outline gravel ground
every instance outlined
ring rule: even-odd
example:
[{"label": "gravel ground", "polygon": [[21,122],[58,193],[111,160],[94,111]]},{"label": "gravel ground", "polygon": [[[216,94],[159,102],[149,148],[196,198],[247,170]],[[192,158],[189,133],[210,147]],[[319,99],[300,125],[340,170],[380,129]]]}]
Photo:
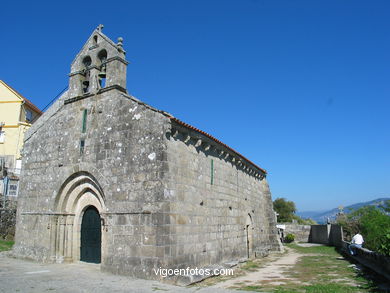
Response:
[{"label": "gravel ground", "polygon": [[166,284],[155,281],[144,280],[123,276],[119,276],[101,272],[99,265],[83,263],[63,264],[42,264],[8,257],[6,253],[0,253],[0,292],[25,292],[32,293],[55,292],[83,293],[118,292],[133,292],[137,293],[156,292],[188,292],[211,293],[227,293],[238,292],[231,290],[214,288],[180,287]]}]

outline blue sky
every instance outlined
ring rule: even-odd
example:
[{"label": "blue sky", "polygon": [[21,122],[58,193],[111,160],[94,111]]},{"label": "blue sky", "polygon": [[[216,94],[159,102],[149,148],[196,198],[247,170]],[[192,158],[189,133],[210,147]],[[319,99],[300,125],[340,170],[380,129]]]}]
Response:
[{"label": "blue sky", "polygon": [[386,196],[390,198],[390,140],[389,136],[390,116],[390,37],[390,1],[274,0],[263,1],[247,0],[214,0],[78,1],[3,1],[0,21],[1,43],[0,78],[15,88],[42,109],[67,85],[71,62],[86,40],[99,23],[106,25],[103,32],[115,41],[120,36],[124,38],[124,46],[129,62],[127,87],[131,94],[155,107],[169,112],[178,118],[215,136],[267,170],[273,198],[284,197],[295,202],[299,210],[321,210]]}]

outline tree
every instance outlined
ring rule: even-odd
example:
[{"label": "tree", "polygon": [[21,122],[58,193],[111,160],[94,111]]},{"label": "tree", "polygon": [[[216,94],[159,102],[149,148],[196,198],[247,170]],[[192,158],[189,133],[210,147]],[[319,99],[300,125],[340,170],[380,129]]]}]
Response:
[{"label": "tree", "polygon": [[274,200],[273,205],[274,210],[278,213],[278,222],[292,222],[292,219],[293,221],[295,215],[296,209],[295,203],[291,201],[288,201],[284,198],[278,198]]},{"label": "tree", "polygon": [[383,206],[380,207],[387,213],[390,213],[390,200],[386,200],[388,201],[385,201]]},{"label": "tree", "polygon": [[302,218],[297,215],[295,215],[294,214],[293,219],[297,221],[298,224],[303,225],[316,225],[317,223],[316,221],[310,218]]},{"label": "tree", "polygon": [[364,246],[369,249],[386,255],[390,255],[390,216],[387,214],[386,209],[380,208],[373,206],[365,206],[343,217],[338,217],[338,222],[349,235],[353,235],[360,231],[364,238]]}]

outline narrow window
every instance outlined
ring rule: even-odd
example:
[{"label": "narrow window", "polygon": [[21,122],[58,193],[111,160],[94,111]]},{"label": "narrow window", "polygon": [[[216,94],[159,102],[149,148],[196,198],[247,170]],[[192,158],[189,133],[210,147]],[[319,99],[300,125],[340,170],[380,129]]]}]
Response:
[{"label": "narrow window", "polygon": [[81,140],[80,143],[80,155],[83,155],[84,154],[85,144],[85,140]]},{"label": "narrow window", "polygon": [[10,180],[8,184],[8,194],[6,195],[16,197],[18,194],[18,189],[19,181],[15,180]]},{"label": "narrow window", "polygon": [[26,118],[27,122],[32,122],[33,118],[33,114],[31,110],[27,109],[26,110]]},{"label": "narrow window", "polygon": [[214,179],[214,166],[213,159],[211,159],[211,185],[213,185]]},{"label": "narrow window", "polygon": [[106,79],[105,72],[103,76],[103,73],[99,73],[99,82],[100,88],[105,88],[106,84]]},{"label": "narrow window", "polygon": [[86,132],[87,116],[87,109],[84,109],[83,111],[82,126],[82,133],[85,133]]}]

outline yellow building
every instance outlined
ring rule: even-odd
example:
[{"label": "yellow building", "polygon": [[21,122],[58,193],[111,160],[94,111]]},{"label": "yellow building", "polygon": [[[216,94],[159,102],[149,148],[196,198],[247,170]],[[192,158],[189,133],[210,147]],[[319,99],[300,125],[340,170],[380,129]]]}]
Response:
[{"label": "yellow building", "polygon": [[[11,183],[18,180],[17,176],[20,174],[21,164],[21,150],[23,146],[24,135],[26,131],[43,113],[32,103],[3,81],[0,79],[0,167],[1,171],[7,170],[8,176],[7,176]],[[17,190],[13,190],[7,189],[7,194],[12,196],[17,194]],[[3,178],[6,173],[0,172],[0,177]],[[0,185],[0,193],[4,192]],[[15,189],[15,186],[11,186],[11,189]]]}]

